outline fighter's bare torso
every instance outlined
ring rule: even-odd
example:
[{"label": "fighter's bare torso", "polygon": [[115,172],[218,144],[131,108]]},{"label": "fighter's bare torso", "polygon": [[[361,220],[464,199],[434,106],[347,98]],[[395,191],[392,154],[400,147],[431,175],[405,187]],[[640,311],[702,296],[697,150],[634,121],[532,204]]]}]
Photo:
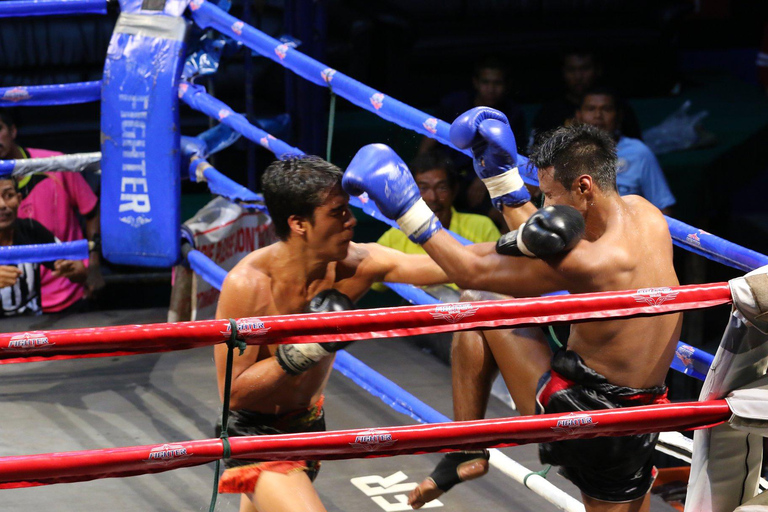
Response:
[{"label": "fighter's bare torso", "polygon": [[[609,204],[613,211],[608,213],[604,232],[591,242],[589,231],[586,241],[579,244],[561,263],[561,270],[572,275],[570,292],[585,292],[672,287],[679,284],[673,265],[673,251],[666,221],[658,210],[640,196],[626,196]],[[582,356],[588,366],[607,377],[614,384],[640,388],[661,385],[667,373],[680,332],[682,314],[672,314],[661,317],[640,317],[628,319],[573,324],[567,346]]]}]

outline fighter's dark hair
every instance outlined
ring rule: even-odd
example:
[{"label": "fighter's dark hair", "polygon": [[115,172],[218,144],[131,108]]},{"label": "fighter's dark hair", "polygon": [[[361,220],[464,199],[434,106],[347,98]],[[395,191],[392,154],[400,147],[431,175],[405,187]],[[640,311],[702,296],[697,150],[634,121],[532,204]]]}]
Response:
[{"label": "fighter's dark hair", "polygon": [[287,240],[290,233],[288,218],[292,215],[305,217],[313,221],[314,210],[326,200],[331,189],[340,185],[343,173],[338,167],[316,156],[292,156],[285,159],[276,161],[269,165],[262,176],[262,189],[267,207],[273,222],[276,234],[280,240]]},{"label": "fighter's dark hair", "polygon": [[616,190],[616,174],[617,158],[615,144],[610,135],[604,131],[589,125],[582,124],[558,128],[543,135],[531,151],[530,162],[539,169],[554,167],[554,178],[569,190],[574,180],[584,174],[590,175],[601,190]]},{"label": "fighter's dark hair", "polygon": [[580,106],[583,105],[584,98],[588,96],[601,95],[610,97],[613,99],[615,108],[617,112],[623,112],[622,98],[617,89],[614,88],[608,85],[597,85],[589,88],[585,92]]},{"label": "fighter's dark hair", "polygon": [[444,171],[451,189],[458,183],[458,175],[452,162],[441,150],[433,150],[419,154],[413,159],[409,165],[410,171],[415,178],[422,173],[437,169]]}]

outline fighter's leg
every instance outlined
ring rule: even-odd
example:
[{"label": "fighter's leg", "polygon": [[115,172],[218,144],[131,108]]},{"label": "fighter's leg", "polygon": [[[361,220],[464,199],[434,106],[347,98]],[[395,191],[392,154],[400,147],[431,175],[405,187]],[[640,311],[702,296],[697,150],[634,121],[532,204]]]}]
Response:
[{"label": "fighter's leg", "polygon": [[[256,511],[261,512],[325,512],[325,508],[321,502],[316,490],[305,471],[293,471],[286,474],[272,471],[263,471],[259,477],[254,493],[249,496]],[[243,510],[242,505],[239,512],[245,512],[255,510],[251,509]]]},{"label": "fighter's leg", "polygon": [[539,380],[544,373],[549,370],[552,353],[541,328],[521,328],[517,329],[492,330],[484,331],[483,335],[511,395],[521,415],[531,415],[535,413],[535,404],[536,388]]},{"label": "fighter's leg", "polygon": [[452,390],[454,420],[459,421],[475,420],[484,418],[493,381],[498,373],[498,367],[482,331],[455,332],[452,342],[451,352]]},{"label": "fighter's leg", "polygon": [[[485,415],[493,381],[499,371],[483,332],[477,331],[455,332],[452,342],[451,353],[452,391],[454,414],[454,420],[459,421],[482,419]],[[450,454],[443,459],[431,476],[422,481],[409,495],[409,503],[415,510],[446,492],[438,487],[439,474],[445,474],[450,481],[457,478],[461,481],[472,480],[488,473],[489,463],[483,454]],[[494,300],[508,297],[486,292],[464,291],[461,296],[461,301]]]}]

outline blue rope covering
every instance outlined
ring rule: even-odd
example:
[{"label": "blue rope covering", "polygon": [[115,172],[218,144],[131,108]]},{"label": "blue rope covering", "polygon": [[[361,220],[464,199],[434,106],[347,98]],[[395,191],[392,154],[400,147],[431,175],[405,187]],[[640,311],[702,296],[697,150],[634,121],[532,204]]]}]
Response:
[{"label": "blue rope covering", "polygon": [[665,217],[669,225],[674,244],[707,258],[747,272],[768,264],[768,256],[743,247],[669,217]]},{"label": "blue rope covering", "polygon": [[106,0],[7,0],[0,2],[0,18],[9,17],[44,16],[55,15],[98,14],[107,14],[107,4]]},{"label": "blue rope covering", "polygon": [[81,260],[88,259],[89,255],[88,240],[78,240],[78,241],[58,243],[21,245],[9,246],[0,246],[0,265],[10,265],[22,263],[39,263],[53,261],[61,259],[68,260]]},{"label": "blue rope covering", "polygon": [[285,158],[288,154],[303,155],[302,151],[274,137],[265,131],[252,125],[243,115],[236,113],[224,103],[208,94],[202,86],[189,83],[184,83],[179,86],[180,99],[196,110],[200,111],[237,131],[250,140],[272,152],[279,158]]},{"label": "blue rope covering", "polygon": [[228,272],[222,268],[200,251],[194,249],[188,252],[187,258],[192,269],[203,279],[217,290],[221,290],[222,284]]},{"label": "blue rope covering", "polygon": [[[333,86],[333,92],[354,104],[389,121],[432,138],[459,151],[449,140],[449,124],[371,88],[309,57],[233,17],[209,2],[202,0],[194,0],[190,6],[194,21],[202,28],[214,28],[220,32],[244,44],[253,50],[285,67],[314,84],[324,87]],[[518,154],[521,175],[527,183],[534,184],[536,179],[536,169],[528,165],[528,158]],[[470,151],[461,151],[470,156]]]},{"label": "blue rope covering", "polygon": [[[189,173],[191,181],[197,181],[196,176],[199,167],[203,167],[202,173],[212,193],[222,196],[232,201],[237,201],[256,202],[263,203],[264,200],[263,195],[255,193],[243,186],[235,182],[210,165],[204,160],[199,159],[191,161],[189,169]],[[241,205],[247,208],[266,212],[266,207],[262,204],[253,204],[249,205]]]},{"label": "blue rope covering", "polygon": [[334,368],[371,394],[378,397],[385,403],[397,411],[410,417],[422,423],[442,423],[451,421],[448,417],[438,412],[396,384],[369,367],[342,349],[337,354],[334,364]]},{"label": "blue rope covering", "polygon": [[[65,84],[30,86],[0,87],[0,107],[37,106],[76,104],[101,101],[101,81],[93,81]],[[4,4],[13,2],[0,2],[0,11]]]}]

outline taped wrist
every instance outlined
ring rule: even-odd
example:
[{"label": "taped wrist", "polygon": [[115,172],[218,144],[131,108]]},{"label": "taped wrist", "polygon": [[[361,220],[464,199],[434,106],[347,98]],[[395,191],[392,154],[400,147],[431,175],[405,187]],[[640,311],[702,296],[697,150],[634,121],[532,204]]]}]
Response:
[{"label": "taped wrist", "polygon": [[[440,490],[446,492],[459,483],[463,481],[459,475],[459,470],[463,465],[480,460],[489,460],[490,455],[487,450],[479,450],[475,451],[468,451],[449,453],[444,456],[430,476]],[[484,473],[473,476],[469,480],[483,475]]]},{"label": "taped wrist", "polygon": [[492,200],[493,205],[500,210],[505,206],[515,207],[530,201],[530,195],[520,175],[517,166],[497,176],[482,178]]},{"label": "taped wrist", "polygon": [[277,362],[285,372],[291,375],[299,375],[313,366],[330,353],[318,343],[308,343],[306,344],[285,344],[278,347],[276,354]]},{"label": "taped wrist", "polygon": [[442,226],[432,211],[420,197],[403,215],[396,220],[396,221],[402,232],[414,242],[419,244],[423,244],[433,236]]}]

